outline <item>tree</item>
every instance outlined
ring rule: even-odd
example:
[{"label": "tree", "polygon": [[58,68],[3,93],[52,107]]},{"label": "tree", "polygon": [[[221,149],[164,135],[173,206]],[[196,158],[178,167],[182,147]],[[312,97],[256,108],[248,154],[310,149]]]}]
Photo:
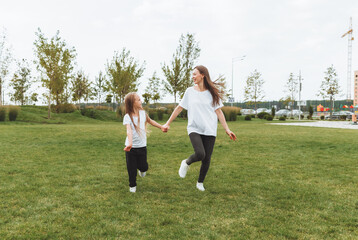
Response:
[{"label": "tree", "polygon": [[75,48],[68,48],[66,42],[60,38],[58,30],[56,33],[56,35],[49,40],[45,37],[40,28],[36,33],[37,38],[34,43],[35,47],[35,52],[37,59],[35,62],[37,63],[37,68],[41,73],[41,80],[43,84],[48,90],[48,118],[50,118],[51,106],[51,100],[55,100],[57,105],[63,102],[67,102],[69,95],[67,91],[69,81],[72,77],[73,66],[76,55]]},{"label": "tree", "polygon": [[105,77],[102,73],[102,71],[100,71],[98,77],[95,78],[94,94],[96,94],[98,102],[99,105],[101,101],[101,95],[104,89],[103,89],[104,87]]},{"label": "tree", "polygon": [[28,101],[29,97],[25,95],[27,91],[30,87],[31,83],[31,74],[30,76],[31,71],[29,67],[29,65],[25,59],[24,59],[20,62],[18,62],[18,68],[16,72],[14,74],[10,84],[14,89],[15,90],[13,94],[10,95],[12,95],[11,100],[16,102],[20,102],[21,105],[24,105],[26,101]]},{"label": "tree", "polygon": [[75,77],[72,81],[72,86],[71,91],[73,92],[72,95],[72,100],[76,102],[77,100],[79,104],[80,105],[81,98],[84,98],[86,101],[90,95],[91,92],[90,83],[87,76],[86,77],[83,71],[78,71]]},{"label": "tree", "polygon": [[5,30],[4,30],[2,34],[0,36],[0,105],[3,105],[3,89],[5,82],[5,80],[9,72],[9,67],[12,61],[11,51],[9,46],[8,45]]},{"label": "tree", "polygon": [[38,93],[33,93],[30,98],[34,105],[35,105],[35,104],[38,100]]},{"label": "tree", "polygon": [[335,95],[339,94],[340,90],[340,88],[338,84],[338,80],[336,70],[335,70],[333,65],[331,65],[331,66],[327,68],[324,79],[321,84],[320,90],[318,94],[317,95],[322,97],[324,99],[329,98],[330,102],[330,119],[332,119],[332,112],[333,100]]},{"label": "tree", "polygon": [[144,103],[145,101],[147,105],[151,99],[152,101],[153,99],[154,103],[155,103],[161,99],[160,92],[160,79],[156,76],[156,72],[154,72],[152,77],[150,79],[149,77],[149,82],[144,94],[142,95],[144,99]]},{"label": "tree", "polygon": [[122,53],[115,52],[114,56],[112,59],[112,61],[107,63],[107,74],[108,78],[106,78],[105,83],[104,89],[109,92],[113,93],[113,98],[121,103],[122,103],[126,94],[133,91],[137,91],[138,80],[143,74],[145,68],[143,63],[140,67],[137,60],[130,56],[130,51],[123,48]]},{"label": "tree", "polygon": [[181,98],[186,89],[192,85],[192,82],[190,76],[192,70],[193,70],[196,59],[200,56],[200,49],[197,42],[195,40],[193,35],[188,33],[186,36],[182,35],[179,40],[179,45],[176,50],[174,54],[170,65],[164,63],[162,66],[162,70],[166,79],[163,81],[164,89],[166,92],[174,96],[175,105],[178,94]]},{"label": "tree", "polygon": [[244,97],[245,101],[248,101],[250,105],[252,102],[255,106],[255,111],[257,108],[257,102],[263,100],[264,96],[263,87],[264,81],[261,77],[261,73],[260,73],[255,69],[253,73],[247,78],[246,85],[244,91]]},{"label": "tree", "polygon": [[286,90],[284,91],[286,91],[288,95],[286,99],[290,99],[289,100],[291,104],[291,116],[293,116],[293,108],[295,100],[296,93],[298,89],[298,80],[295,78],[294,77],[293,73],[290,73],[290,74],[285,86]]}]

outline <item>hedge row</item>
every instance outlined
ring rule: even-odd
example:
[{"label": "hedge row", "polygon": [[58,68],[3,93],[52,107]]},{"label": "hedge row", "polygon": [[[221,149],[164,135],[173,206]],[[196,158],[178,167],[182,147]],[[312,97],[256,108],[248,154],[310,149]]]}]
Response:
[{"label": "hedge row", "polygon": [[2,122],[6,120],[6,115],[8,111],[8,117],[9,121],[16,121],[18,114],[20,110],[20,108],[16,106],[0,106],[0,123],[2,120]]}]

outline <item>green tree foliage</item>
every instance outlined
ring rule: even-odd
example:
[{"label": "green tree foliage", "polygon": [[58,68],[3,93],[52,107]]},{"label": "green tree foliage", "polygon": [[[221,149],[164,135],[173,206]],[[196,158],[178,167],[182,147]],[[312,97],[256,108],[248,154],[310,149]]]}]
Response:
[{"label": "green tree foliage", "polygon": [[5,31],[5,29],[1,35],[0,33],[0,105],[2,105],[3,93],[3,89],[7,75],[9,74],[9,67],[12,61],[11,50],[9,46],[8,46],[6,34]]},{"label": "green tree foliage", "polygon": [[122,52],[115,52],[111,62],[107,62],[107,74],[108,78],[106,78],[104,87],[105,91],[113,93],[114,99],[122,103],[126,94],[133,91],[137,91],[138,79],[142,76],[145,69],[144,63],[140,66],[137,60],[130,56],[130,51],[123,48]]},{"label": "green tree foliage", "polygon": [[329,98],[330,102],[330,115],[332,120],[332,109],[334,96],[335,96],[340,93],[340,88],[338,84],[338,79],[336,71],[333,65],[331,65],[331,66],[327,68],[324,79],[321,84],[320,90],[317,96],[321,96],[324,100],[325,99]]},{"label": "green tree foliage", "polygon": [[291,104],[291,114],[293,117],[293,109],[294,103],[296,98],[295,98],[298,88],[298,79],[294,77],[293,73],[290,73],[290,74],[285,86],[285,91],[287,94],[287,98],[285,99],[289,99],[289,101]]},{"label": "green tree foliage", "polygon": [[152,99],[155,103],[161,99],[160,92],[160,79],[156,76],[156,72],[154,72],[152,77],[150,79],[149,77],[149,82],[144,94],[142,95],[144,99],[144,101],[147,105]]},{"label": "green tree foliage", "polygon": [[95,78],[94,92],[95,96],[96,95],[98,103],[99,105],[101,102],[101,96],[103,92],[104,88],[105,77],[102,72],[103,71],[100,71],[98,77]]},{"label": "green tree foliage", "polygon": [[195,40],[193,34],[180,35],[179,44],[174,54],[170,64],[162,64],[162,70],[166,79],[163,81],[164,89],[166,92],[174,96],[174,101],[176,105],[178,95],[181,96],[185,93],[185,91],[188,87],[192,86],[192,81],[190,76],[192,71],[195,66],[194,65],[197,59],[200,55],[200,49],[198,44]]},{"label": "green tree foliage", "polygon": [[38,93],[33,93],[30,98],[34,105],[35,105],[35,104],[38,100]]},{"label": "green tree foliage", "polygon": [[72,100],[76,102],[80,103],[81,99],[88,100],[88,99],[91,95],[91,85],[89,81],[87,75],[86,77],[83,71],[78,71],[76,74],[75,78],[73,78],[72,83],[72,89],[71,87],[72,95]]},{"label": "green tree foliage", "polygon": [[246,85],[244,91],[244,97],[245,101],[249,102],[249,104],[254,104],[255,108],[255,111],[257,108],[257,104],[258,102],[263,100],[264,96],[263,87],[264,81],[261,77],[261,73],[260,73],[255,69],[253,73],[247,78]]},{"label": "green tree foliage", "polygon": [[49,90],[48,95],[48,104],[49,108],[48,113],[48,118],[50,118],[51,106],[51,100],[55,100],[57,105],[68,101],[69,95],[67,91],[69,81],[72,77],[73,66],[76,55],[75,48],[68,48],[66,43],[59,35],[59,31],[57,31],[55,36],[50,39],[46,38],[39,28],[36,34],[37,38],[34,43],[35,49],[37,68],[41,73],[41,80],[44,86]]},{"label": "green tree foliage", "polygon": [[29,65],[25,59],[24,59],[20,62],[18,62],[18,68],[14,74],[12,80],[11,78],[10,86],[12,86],[15,92],[11,94],[11,100],[16,102],[20,102],[21,105],[24,105],[26,101],[27,102],[29,98],[26,94],[31,85],[31,71],[29,67]]}]

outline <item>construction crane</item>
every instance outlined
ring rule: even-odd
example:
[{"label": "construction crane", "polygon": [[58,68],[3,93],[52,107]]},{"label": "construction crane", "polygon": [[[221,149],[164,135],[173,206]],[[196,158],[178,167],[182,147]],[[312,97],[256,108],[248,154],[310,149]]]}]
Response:
[{"label": "construction crane", "polygon": [[347,100],[351,100],[351,75],[352,55],[352,40],[354,40],[354,38],[352,35],[353,31],[352,26],[352,17],[350,17],[350,21],[349,30],[341,36],[343,38],[348,35],[348,52],[347,71]]}]

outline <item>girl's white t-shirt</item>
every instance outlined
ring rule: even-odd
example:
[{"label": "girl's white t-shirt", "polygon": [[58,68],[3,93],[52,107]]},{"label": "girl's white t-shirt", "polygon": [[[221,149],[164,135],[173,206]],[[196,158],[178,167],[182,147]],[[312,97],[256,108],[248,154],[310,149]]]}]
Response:
[{"label": "girl's white t-shirt", "polygon": [[[146,118],[146,114],[144,110],[140,110],[139,112],[140,122],[139,126],[140,128],[141,134],[138,134],[138,133],[135,129],[130,117],[128,114],[125,114],[125,115],[123,119],[123,125],[125,125],[130,124],[132,131],[132,148],[135,148],[146,147],[146,135],[145,126]],[[138,126],[138,117],[133,116],[133,120]],[[125,142],[125,146],[126,146],[130,143],[128,141],[128,137],[127,135]]]},{"label": "girl's white t-shirt", "polygon": [[217,115],[214,111],[224,106],[220,98],[219,105],[212,106],[213,99],[211,94],[209,90],[201,92],[194,89],[194,87],[189,87],[186,91],[182,100],[179,105],[188,111],[188,124],[187,128],[188,134],[194,132],[202,135],[213,136],[217,136],[217,124],[218,120]]}]

